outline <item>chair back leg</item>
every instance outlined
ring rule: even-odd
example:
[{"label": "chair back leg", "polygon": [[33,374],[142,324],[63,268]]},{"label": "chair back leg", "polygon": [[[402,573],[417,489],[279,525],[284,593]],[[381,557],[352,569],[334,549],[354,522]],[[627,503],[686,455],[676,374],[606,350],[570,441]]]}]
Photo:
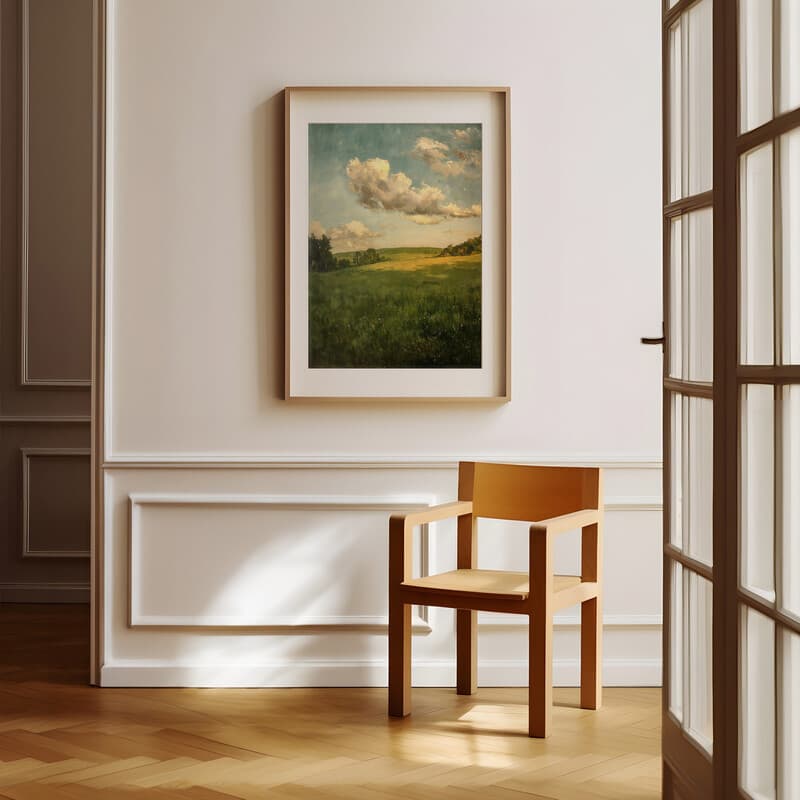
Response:
[{"label": "chair back leg", "polygon": [[468,695],[475,693],[477,686],[477,612],[468,610],[456,610],[456,651],[457,673],[457,694]]},{"label": "chair back leg", "polygon": [[388,712],[390,716],[401,717],[409,715],[411,711],[411,606],[390,597],[389,608],[388,655]]},{"label": "chair back leg", "polygon": [[580,705],[582,709],[597,709],[602,706],[602,607],[600,596],[584,601],[581,605],[581,643],[580,650],[581,672]]}]

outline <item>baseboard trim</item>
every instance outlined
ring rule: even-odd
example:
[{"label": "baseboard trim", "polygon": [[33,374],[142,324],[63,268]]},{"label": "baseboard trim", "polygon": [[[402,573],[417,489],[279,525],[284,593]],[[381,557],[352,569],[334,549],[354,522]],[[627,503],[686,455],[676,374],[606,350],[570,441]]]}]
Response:
[{"label": "baseboard trim", "polygon": [[88,584],[34,583],[0,583],[0,603],[88,603],[90,599],[90,589]]},{"label": "baseboard trim", "polygon": [[[148,662],[122,662],[103,666],[101,673],[101,687],[168,687],[265,688],[318,687],[386,687],[387,671],[385,660],[371,660],[319,660],[289,661],[255,665],[176,665]],[[661,686],[662,663],[660,659],[609,659],[603,663],[603,682],[605,686],[627,686],[648,687]],[[487,660],[479,663],[478,678],[480,686],[527,687],[528,675],[527,662],[522,660]],[[455,664],[453,660],[416,662],[412,671],[413,685],[421,687],[455,686]],[[556,686],[579,686],[579,659],[555,659],[552,679]]]}]

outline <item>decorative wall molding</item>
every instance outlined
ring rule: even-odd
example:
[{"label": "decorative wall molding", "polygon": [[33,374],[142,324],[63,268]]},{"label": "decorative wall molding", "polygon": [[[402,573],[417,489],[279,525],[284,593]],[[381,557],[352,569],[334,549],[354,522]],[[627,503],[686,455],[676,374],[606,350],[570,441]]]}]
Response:
[{"label": "decorative wall molding", "polygon": [[[314,455],[290,457],[283,455],[270,456],[197,454],[142,454],[120,453],[105,460],[102,466],[106,469],[186,469],[211,468],[278,469],[397,469],[417,470],[430,469],[454,470],[458,469],[458,461],[449,456],[418,456],[408,455],[386,456],[340,456]],[[471,460],[503,463],[544,464],[555,466],[598,466],[610,470],[662,470],[662,461],[657,459],[639,460],[635,457],[617,456],[582,455],[570,457],[541,454],[503,456],[485,454],[464,456],[462,460]]]},{"label": "decorative wall molding", "polygon": [[[603,628],[660,628],[662,624],[662,614],[617,614],[603,616]],[[528,619],[523,615],[479,612],[478,619],[478,625],[483,628],[511,628],[528,627]],[[555,628],[578,628],[580,624],[580,616],[576,613],[554,615],[553,622]]]},{"label": "decorative wall molding", "polygon": [[[234,622],[230,617],[219,617],[212,615],[196,616],[144,615],[137,613],[136,578],[139,570],[138,545],[142,535],[141,524],[141,508],[147,505],[196,506],[264,506],[274,510],[311,511],[397,511],[412,510],[432,504],[436,499],[431,495],[415,496],[402,495],[373,497],[343,496],[157,493],[137,493],[129,495],[128,579],[128,625],[132,628],[202,628],[245,629],[249,628],[289,630],[316,628],[353,631],[385,630],[388,626],[388,618],[384,616],[354,615],[322,616],[318,615],[237,617]],[[419,633],[431,632],[427,608],[414,607],[412,618],[412,631]],[[423,524],[420,533],[420,554],[422,575],[428,574],[429,552],[429,527]]]},{"label": "decorative wall molding", "polygon": [[90,589],[88,583],[72,584],[52,582],[27,583],[17,582],[15,583],[0,583],[0,603],[89,603]]},{"label": "decorative wall molding", "polygon": [[90,558],[90,550],[78,550],[74,551],[62,550],[51,550],[45,551],[32,549],[30,539],[30,487],[31,483],[30,464],[32,458],[46,456],[59,456],[89,458],[91,454],[90,448],[70,448],[49,447],[45,448],[21,448],[22,473],[22,555],[26,558]]},{"label": "decorative wall molding", "polygon": [[91,387],[91,378],[31,378],[29,371],[29,348],[28,344],[29,316],[29,238],[30,216],[30,177],[29,172],[30,148],[30,0],[22,0],[21,9],[21,181],[21,247],[20,272],[20,385],[27,388],[36,387],[64,388],[71,387]]},{"label": "decorative wall molding", "polygon": [[[387,683],[387,667],[384,659],[344,660],[288,660],[252,665],[231,664],[185,665],[147,660],[113,662],[102,667],[101,685],[109,687],[259,687],[270,688],[293,687],[385,687]],[[661,686],[662,659],[603,659],[603,686]],[[526,660],[479,660],[478,686],[528,686],[528,665]],[[412,684],[418,687],[451,687],[455,685],[455,660],[429,661],[413,659]],[[557,686],[578,686],[580,668],[578,659],[555,659],[553,667],[553,683]]]},{"label": "decorative wall molding", "polygon": [[649,511],[662,512],[663,508],[663,502],[661,496],[643,496],[639,497],[609,496],[604,504],[604,509],[606,512],[635,511]]},{"label": "decorative wall molding", "polygon": [[8,415],[0,414],[0,424],[18,424],[41,423],[46,423],[57,424],[66,423],[91,424],[91,416],[75,415]]}]

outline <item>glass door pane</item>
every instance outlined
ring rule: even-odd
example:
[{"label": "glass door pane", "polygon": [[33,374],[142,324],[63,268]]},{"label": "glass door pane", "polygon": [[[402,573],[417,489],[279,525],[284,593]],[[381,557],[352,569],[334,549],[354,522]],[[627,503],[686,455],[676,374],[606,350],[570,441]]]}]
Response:
[{"label": "glass door pane", "polygon": [[[782,353],[784,363],[796,364],[800,362],[800,129],[794,129],[781,137],[779,143],[780,242],[783,310],[783,332]],[[799,9],[800,0],[796,0]]]},{"label": "glass door pane", "polygon": [[800,2],[796,0],[779,0],[779,24],[780,28],[779,41],[780,52],[778,113],[784,113],[800,107]]},{"label": "glass door pane", "polygon": [[800,797],[800,636],[785,629],[781,633],[782,638],[780,650],[780,696],[778,705],[779,717],[779,767],[778,776],[780,800],[789,800]]},{"label": "glass door pane", "polygon": [[684,396],[674,392],[671,396],[671,473],[670,542],[693,558],[710,566],[712,562],[713,439],[713,402],[708,399]]},{"label": "glass door pane", "polygon": [[671,562],[670,589],[669,709],[686,733],[710,754],[713,746],[712,620],[712,583],[677,562]]},{"label": "glass door pane", "polygon": [[771,143],[746,153],[741,159],[740,190],[740,201],[741,321],[741,362],[747,364],[772,364],[774,359],[773,266],[773,156]]},{"label": "glass door pane", "polygon": [[670,504],[670,543],[679,549],[683,549],[684,509],[683,493],[684,489],[684,476],[686,469],[684,462],[684,441],[688,431],[688,426],[684,424],[684,406],[686,402],[686,398],[679,394],[673,392],[670,396],[671,408],[671,423],[670,458],[671,468],[670,487],[671,491]]},{"label": "glass door pane", "polygon": [[712,168],[712,0],[701,0],[687,10],[669,32],[669,99],[670,196],[672,200],[706,191],[711,188]]},{"label": "glass door pane", "polygon": [[683,722],[683,702],[684,684],[683,680],[684,666],[683,646],[684,638],[684,596],[683,567],[679,562],[671,562],[670,594],[670,657],[669,709],[679,722]]},{"label": "glass door pane", "polygon": [[690,556],[710,566],[712,562],[712,510],[713,488],[713,406],[711,400],[691,397],[688,402],[689,431],[688,436],[688,483],[685,490],[688,497],[687,551]]},{"label": "glass door pane", "polygon": [[687,569],[689,606],[688,655],[688,718],[686,726],[688,733],[705,749],[711,753],[713,738],[713,721],[712,717],[713,697],[712,668],[712,583]]},{"label": "glass door pane", "polygon": [[782,532],[782,589],[781,606],[785,612],[800,619],[800,385],[794,384],[783,387],[782,408],[782,453],[783,457],[782,470],[782,501],[783,509]]},{"label": "glass door pane", "polygon": [[742,393],[741,460],[742,467],[741,490],[741,582],[744,587],[771,602],[775,600],[774,567],[774,394],[772,385],[752,385],[745,386]]},{"label": "glass door pane", "polygon": [[700,382],[711,382],[713,375],[713,213],[711,208],[705,208],[674,218],[671,223],[670,240],[670,375],[685,380]]},{"label": "glass door pane", "polygon": [[740,778],[741,786],[756,800],[772,800],[776,797],[775,774],[775,629],[772,620],[750,608],[744,607],[742,612],[741,643],[741,747]]},{"label": "glass door pane", "polygon": [[739,32],[740,36],[739,53],[740,75],[739,81],[740,91],[740,131],[746,132],[772,119],[772,101],[773,97],[772,80],[772,0],[739,0]]}]

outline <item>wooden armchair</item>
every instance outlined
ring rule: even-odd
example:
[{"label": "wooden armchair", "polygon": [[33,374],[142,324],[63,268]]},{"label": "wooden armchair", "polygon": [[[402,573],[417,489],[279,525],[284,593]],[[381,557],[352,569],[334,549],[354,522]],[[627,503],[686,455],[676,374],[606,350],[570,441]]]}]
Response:
[{"label": "wooden armchair", "polygon": [[[598,709],[601,703],[601,655],[602,471],[596,468],[550,467],[463,462],[459,464],[458,501],[390,518],[389,529],[389,715],[401,717],[411,713],[411,604],[457,608],[457,693],[472,694],[476,689],[477,666],[476,619],[478,610],[522,614],[529,616],[529,737],[547,737],[552,705],[552,636],[554,612],[581,602],[581,708]],[[477,547],[476,520],[482,518],[530,521],[529,573],[476,570]],[[457,570],[420,578],[412,578],[412,533],[414,526],[457,516]],[[559,533],[582,528],[581,576],[553,575],[553,540]]]}]

